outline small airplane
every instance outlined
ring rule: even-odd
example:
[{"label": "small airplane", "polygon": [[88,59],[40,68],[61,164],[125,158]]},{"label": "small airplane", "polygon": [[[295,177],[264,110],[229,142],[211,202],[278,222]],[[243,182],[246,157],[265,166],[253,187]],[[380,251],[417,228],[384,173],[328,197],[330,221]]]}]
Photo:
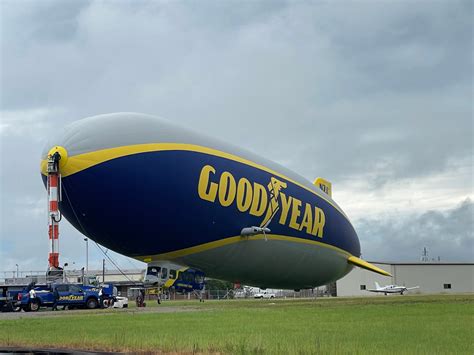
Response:
[{"label": "small airplane", "polygon": [[419,286],[412,287],[408,288],[404,286],[393,285],[389,285],[382,287],[376,282],[375,283],[375,289],[369,289],[366,291],[373,292],[383,293],[386,295],[389,293],[400,293],[402,296],[405,291],[406,291],[419,288]]}]

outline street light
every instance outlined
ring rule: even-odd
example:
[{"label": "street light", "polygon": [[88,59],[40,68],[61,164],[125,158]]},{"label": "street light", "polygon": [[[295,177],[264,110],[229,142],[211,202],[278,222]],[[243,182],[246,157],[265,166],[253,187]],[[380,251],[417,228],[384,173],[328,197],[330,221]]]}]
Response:
[{"label": "street light", "polygon": [[19,278],[19,265],[18,264],[14,264],[16,265],[16,270],[17,268],[16,272],[17,270],[16,275],[17,273],[17,278]]},{"label": "street light", "polygon": [[66,281],[66,274],[65,269],[67,265],[68,267],[68,263],[65,263],[63,267],[63,271],[62,269],[63,275],[63,283],[67,282]]},{"label": "street light", "polygon": [[86,243],[86,277],[88,274],[88,238],[84,238],[84,240]]}]

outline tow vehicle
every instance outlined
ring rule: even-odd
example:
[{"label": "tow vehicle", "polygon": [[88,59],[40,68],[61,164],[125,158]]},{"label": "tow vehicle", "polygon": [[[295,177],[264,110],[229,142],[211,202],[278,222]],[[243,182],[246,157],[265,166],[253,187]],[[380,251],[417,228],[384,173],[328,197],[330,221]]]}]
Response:
[{"label": "tow vehicle", "polygon": [[20,293],[18,295],[20,306],[24,311],[37,311],[42,307],[53,307],[55,298],[54,291],[57,290],[59,296],[57,306],[66,306],[69,308],[84,308],[93,309],[102,306],[108,306],[112,304],[113,297],[113,285],[107,283],[101,287],[76,284],[52,284],[45,286],[38,286]]},{"label": "tow vehicle", "polygon": [[8,286],[4,285],[0,286],[0,312],[9,312],[16,311],[20,310],[17,299],[18,299],[17,294],[22,291],[16,290],[10,290]]}]

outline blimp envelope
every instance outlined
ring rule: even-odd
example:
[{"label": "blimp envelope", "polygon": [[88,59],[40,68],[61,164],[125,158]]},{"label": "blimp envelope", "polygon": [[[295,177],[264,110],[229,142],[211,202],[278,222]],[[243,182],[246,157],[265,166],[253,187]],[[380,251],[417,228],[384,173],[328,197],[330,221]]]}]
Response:
[{"label": "blimp envelope", "polygon": [[83,234],[108,248],[147,263],[169,261],[201,270],[211,277],[257,286],[298,289],[326,284],[342,277],[356,265],[380,273],[387,273],[360,259],[360,245],[356,232],[346,215],[331,197],[331,183],[320,179],[316,185],[284,167],[245,150],[178,126],[157,117],[134,113],[117,113],[91,117],[75,122],[67,127],[46,146],[42,155],[41,172],[46,183],[47,156],[58,151],[61,156],[60,165],[62,199],[59,209],[69,222]]}]

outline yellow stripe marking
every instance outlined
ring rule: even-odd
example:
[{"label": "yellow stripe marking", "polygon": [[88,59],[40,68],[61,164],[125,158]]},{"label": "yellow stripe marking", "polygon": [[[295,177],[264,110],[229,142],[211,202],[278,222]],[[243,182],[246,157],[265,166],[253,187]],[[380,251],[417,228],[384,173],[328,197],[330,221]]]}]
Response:
[{"label": "yellow stripe marking", "polygon": [[176,280],[177,279],[170,279],[172,278],[169,279],[165,282],[164,287],[167,288],[171,287]]},{"label": "yellow stripe marking", "polygon": [[[154,260],[171,260],[210,250],[228,245],[235,244],[235,243],[265,239],[265,235],[256,235],[258,236],[246,237],[236,236],[223,239],[171,252],[161,254],[138,257],[136,259],[141,261]],[[333,250],[342,254],[348,258],[348,263],[383,275],[391,277],[392,275],[386,271],[357,257],[342,249],[325,243],[306,239],[272,234],[267,234],[266,239],[271,240],[288,241],[296,243],[315,245]]]},{"label": "yellow stripe marking", "polygon": [[[197,145],[181,143],[151,143],[147,144],[140,144],[104,149],[68,157],[66,166],[61,169],[61,174],[63,178],[74,174],[91,167],[110,160],[134,154],[162,151],[188,151],[202,153],[228,159],[234,161],[265,171],[273,175],[283,178],[323,199],[331,205],[337,210],[350,222],[344,212],[337,207],[329,200],[323,196],[324,194],[319,195],[315,191],[308,187],[291,179],[286,176],[271,169],[241,157],[229,153],[206,147]],[[42,160],[41,165],[41,171],[43,175],[46,175],[47,160]]]},{"label": "yellow stripe marking", "polygon": [[[265,236],[261,235],[246,237],[237,236],[206,243],[200,245],[162,254],[141,256],[136,259],[142,261],[151,259],[155,260],[170,260],[202,252],[224,246],[242,242],[258,240],[264,240]],[[324,243],[307,239],[294,237],[270,234],[266,234],[266,238],[270,240],[288,241],[296,243],[315,245],[327,248],[341,253],[349,258],[353,255],[340,248]]]}]

